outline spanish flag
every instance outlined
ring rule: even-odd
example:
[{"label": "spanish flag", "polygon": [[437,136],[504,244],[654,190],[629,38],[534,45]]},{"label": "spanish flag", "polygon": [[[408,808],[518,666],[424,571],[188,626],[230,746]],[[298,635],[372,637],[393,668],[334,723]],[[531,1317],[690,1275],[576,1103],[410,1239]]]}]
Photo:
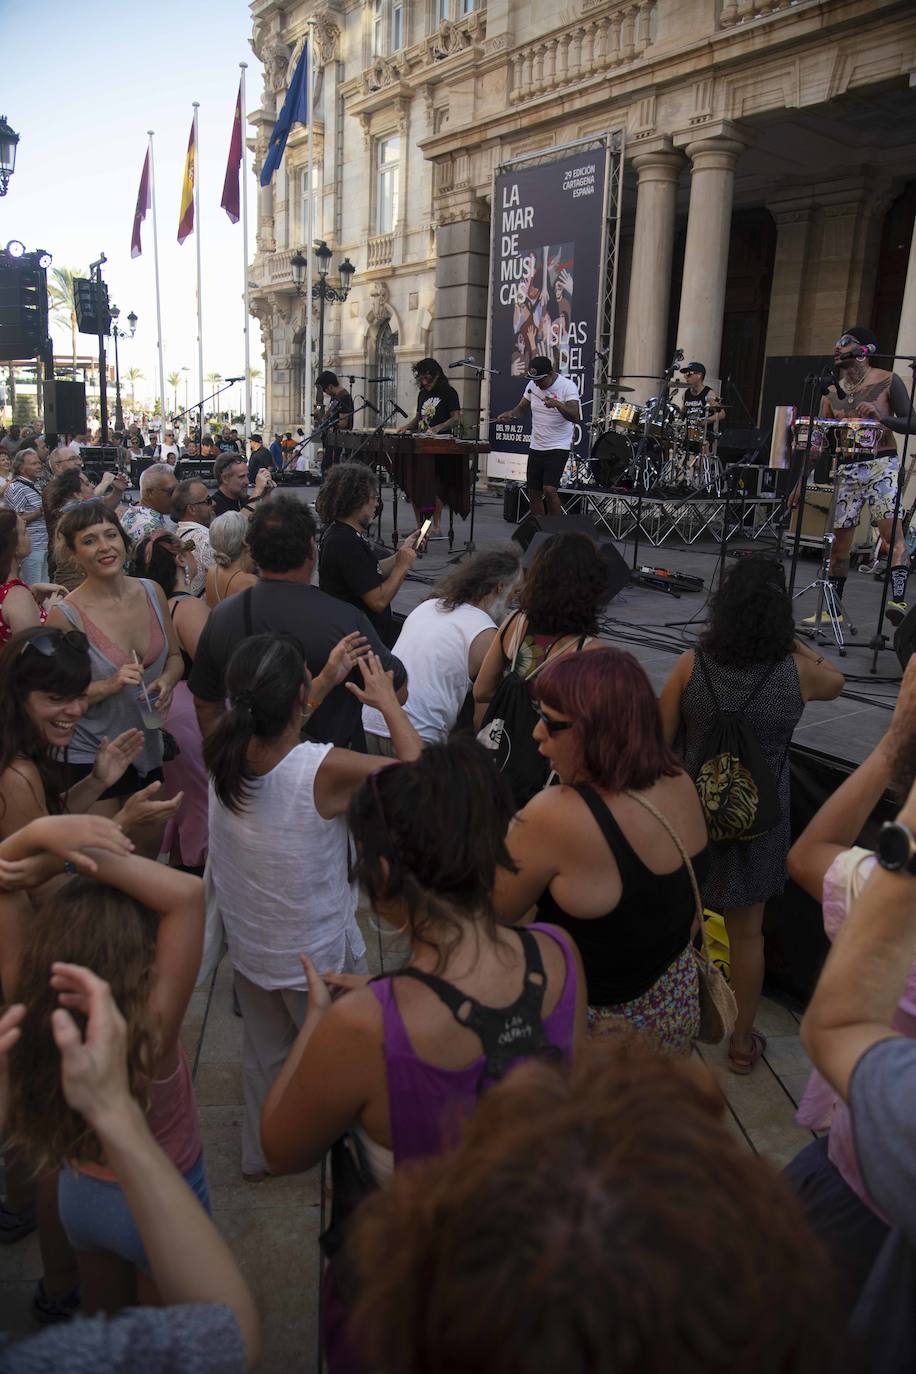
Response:
[{"label": "spanish flag", "polygon": [[194,123],[192,119],[182,186],[180,217],[177,238],[180,245],[194,231],[194,187],[196,175],[196,152]]}]

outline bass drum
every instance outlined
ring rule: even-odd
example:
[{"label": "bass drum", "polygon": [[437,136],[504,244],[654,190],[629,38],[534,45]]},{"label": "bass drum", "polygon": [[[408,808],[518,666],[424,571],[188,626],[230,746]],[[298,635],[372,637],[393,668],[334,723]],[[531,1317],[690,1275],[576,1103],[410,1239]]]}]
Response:
[{"label": "bass drum", "polygon": [[598,488],[607,489],[620,485],[633,461],[635,453],[635,443],[625,434],[616,430],[607,430],[598,435],[592,446],[589,467],[593,480]]}]

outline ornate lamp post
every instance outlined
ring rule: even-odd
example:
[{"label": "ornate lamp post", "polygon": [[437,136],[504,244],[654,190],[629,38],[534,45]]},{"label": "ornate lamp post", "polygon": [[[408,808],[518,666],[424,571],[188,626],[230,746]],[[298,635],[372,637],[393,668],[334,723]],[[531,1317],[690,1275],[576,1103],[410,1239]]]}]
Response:
[{"label": "ornate lamp post", "polygon": [[14,132],[4,116],[0,116],[0,197],[6,195],[10,178],[15,170],[16,153],[20,135]]},{"label": "ornate lamp post", "polygon": [[111,305],[110,310],[112,321],[111,330],[114,342],[116,381],[116,406],[115,423],[117,431],[123,435],[124,423],[121,396],[118,350],[118,338],[134,338],[138,319],[134,312],[130,312],[127,318],[129,331],[120,330],[118,323],[120,316],[120,309],[115,305]]},{"label": "ornate lamp post", "polygon": [[[356,269],[347,256],[338,266],[339,278],[337,283],[329,282],[329,274],[333,253],[325,241],[321,240],[314,247],[318,279],[312,286],[312,298],[319,301],[318,374],[324,370],[324,331],[326,302],[342,302],[347,299]],[[307,261],[300,248],[291,260],[293,281],[297,294],[301,296],[305,289]]]}]

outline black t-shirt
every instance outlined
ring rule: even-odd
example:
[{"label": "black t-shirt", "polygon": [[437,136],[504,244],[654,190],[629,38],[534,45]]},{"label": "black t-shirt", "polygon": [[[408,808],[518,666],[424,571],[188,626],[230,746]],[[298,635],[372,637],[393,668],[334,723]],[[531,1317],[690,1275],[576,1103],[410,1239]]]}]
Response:
[{"label": "black t-shirt", "polygon": [[258,473],[264,468],[274,471],[275,467],[274,459],[269,450],[262,445],[259,449],[253,450],[248,463],[248,478],[250,485],[255,483]]},{"label": "black t-shirt", "polygon": [[682,407],[682,413],[687,422],[702,425],[705,419],[708,402],[707,398],[712,394],[712,387],[705,385],[696,396],[688,388],[685,392]]},{"label": "black t-shirt", "polygon": [[248,497],[231,498],[225,495],[218,487],[213,494],[213,518],[229,511],[240,511],[247,508],[250,504]]},{"label": "black t-shirt", "polygon": [[[406,683],[406,670],[381,641],[367,617],[348,604],[312,586],[294,582],[268,580],[255,584],[248,599],[251,616],[251,633],[288,632],[297,638],[302,645],[311,675],[321,672],[333,648],[344,636],[357,630],[366,637],[386,671],[393,670],[396,690]],[[193,695],[206,702],[224,701],[224,671],[233,652],[248,633],[244,608],[248,590],[219,603],[211,612],[199,640],[188,684]],[[333,690],[306,723],[307,734],[317,740],[345,748],[361,730],[361,705],[343,684]],[[349,679],[361,686],[362,679],[357,668]]]},{"label": "black t-shirt", "polygon": [[339,396],[332,397],[328,409],[327,416],[329,419],[333,411],[340,418],[348,416],[352,417],[354,413],[354,404],[352,396],[348,391],[344,390]]},{"label": "black t-shirt", "polygon": [[363,595],[382,584],[386,580],[379,570],[377,558],[368,541],[351,525],[335,522],[325,531],[322,541],[319,560],[319,586],[322,591],[350,604],[363,613],[373,625],[383,643],[392,648],[397,637],[390,605],[380,612],[370,611],[363,599]]},{"label": "black t-shirt", "polygon": [[239,452],[239,446],[237,442],[230,439],[224,439],[220,438],[216,443],[220,453],[235,452]]},{"label": "black t-shirt", "polygon": [[[421,421],[425,421],[427,427],[433,427],[444,423],[455,412],[460,410],[460,402],[457,391],[442,377],[430,392],[421,387],[418,392],[416,414]],[[428,403],[435,402],[435,408]],[[424,411],[424,405],[429,408]]]}]

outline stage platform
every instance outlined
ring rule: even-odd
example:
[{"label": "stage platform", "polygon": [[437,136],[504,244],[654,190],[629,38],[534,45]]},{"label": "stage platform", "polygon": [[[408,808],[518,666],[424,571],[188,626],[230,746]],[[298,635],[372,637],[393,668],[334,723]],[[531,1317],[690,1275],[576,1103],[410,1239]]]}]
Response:
[{"label": "stage platform", "polygon": [[[838,701],[809,704],[795,735],[795,741],[852,764],[861,763],[886,730],[902,670],[891,647],[879,652],[876,675],[871,675],[872,653],[867,647],[875,631],[882,587],[869,575],[851,572],[846,588],[846,607],[859,633],[848,637],[849,646],[843,659],[828,642],[818,650],[837,663],[847,678],[847,687]],[[708,527],[687,544],[671,539],[658,549],[640,541],[639,563],[703,577],[704,591],[675,596],[640,586],[629,586],[608,605],[602,632],[609,641],[628,648],[642,663],[656,688],[661,689],[677,655],[695,643],[703,628],[707,598],[718,576],[719,548]],[[455,548],[450,556],[446,540],[431,543],[426,557],[415,564],[416,574],[404,583],[393,606],[404,615],[421,602],[469,537],[470,522],[455,518]],[[502,494],[478,492],[474,537],[478,550],[510,537],[515,527],[502,519]],[[776,549],[771,513],[767,516],[766,538],[751,539],[744,533],[729,540],[729,553],[742,548],[770,554]],[[818,575],[819,559],[803,549],[798,566],[796,590],[804,588]],[[632,565],[633,531],[624,527],[627,538],[611,536],[628,564]],[[816,592],[809,592],[797,599],[798,617],[815,613]],[[382,532],[387,541],[391,530],[391,491],[386,487]],[[398,523],[402,536],[412,525],[410,506],[401,502]],[[784,548],[787,574],[792,547],[786,539]],[[574,509],[595,516],[586,503],[575,503]],[[315,489],[300,488],[307,500],[314,501]],[[885,622],[888,646],[891,642],[891,626]],[[622,507],[635,500],[617,497]],[[770,513],[771,503],[762,503]]]}]

